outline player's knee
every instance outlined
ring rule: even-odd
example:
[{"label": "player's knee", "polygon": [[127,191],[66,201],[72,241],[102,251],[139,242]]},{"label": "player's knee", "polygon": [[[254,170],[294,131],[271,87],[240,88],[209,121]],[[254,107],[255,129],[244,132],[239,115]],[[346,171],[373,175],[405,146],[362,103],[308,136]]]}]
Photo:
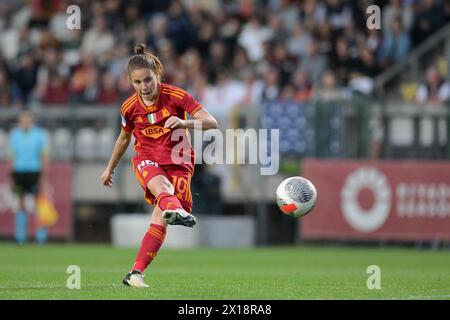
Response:
[{"label": "player's knee", "polygon": [[167,178],[161,176],[151,180],[147,185],[148,188],[152,194],[156,196],[163,192],[169,193],[172,194],[174,193],[174,189],[172,185],[167,179]]}]

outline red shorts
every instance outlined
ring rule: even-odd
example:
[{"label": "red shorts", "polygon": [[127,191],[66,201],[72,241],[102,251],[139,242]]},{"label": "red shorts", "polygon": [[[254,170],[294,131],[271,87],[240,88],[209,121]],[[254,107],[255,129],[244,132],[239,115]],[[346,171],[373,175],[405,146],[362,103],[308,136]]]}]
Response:
[{"label": "red shorts", "polygon": [[154,206],[156,205],[156,197],[148,190],[147,185],[152,178],[158,175],[164,175],[172,184],[174,186],[175,194],[179,200],[184,209],[188,212],[192,212],[192,196],[190,186],[192,175],[190,170],[182,166],[173,164],[165,165],[160,165],[143,157],[136,157],[132,158],[133,170],[138,181],[145,192],[145,198],[148,203]]}]

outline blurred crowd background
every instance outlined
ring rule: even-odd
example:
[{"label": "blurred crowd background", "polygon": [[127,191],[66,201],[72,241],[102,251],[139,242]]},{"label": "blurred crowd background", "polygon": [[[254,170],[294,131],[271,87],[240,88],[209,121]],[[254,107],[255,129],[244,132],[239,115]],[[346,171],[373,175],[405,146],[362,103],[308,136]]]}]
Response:
[{"label": "blurred crowd background", "polygon": [[[321,94],[333,96],[349,89],[372,94],[375,77],[404,57],[423,41],[450,21],[450,2],[440,0],[391,0],[387,1],[341,0],[236,0],[180,0],[124,1],[4,0],[0,4],[0,108],[66,106],[70,103],[83,103],[115,106],[131,93],[125,67],[135,43],[144,42],[160,57],[166,68],[166,81],[187,89],[215,114],[227,114],[234,106],[260,105],[263,100],[308,101]],[[429,94],[420,87],[421,82],[442,83],[447,75],[447,62],[436,59],[422,79],[418,79],[415,97],[419,103],[432,99],[442,102],[448,100],[450,93],[447,81],[441,94]],[[70,30],[66,27],[67,7],[76,3],[81,9],[81,30]],[[368,30],[366,8],[372,4],[380,5],[382,15],[381,29]]]}]

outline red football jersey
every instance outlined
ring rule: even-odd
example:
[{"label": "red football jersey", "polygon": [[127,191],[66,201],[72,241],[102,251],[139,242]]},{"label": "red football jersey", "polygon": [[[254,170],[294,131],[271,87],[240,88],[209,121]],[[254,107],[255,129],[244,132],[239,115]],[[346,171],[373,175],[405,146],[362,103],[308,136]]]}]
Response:
[{"label": "red football jersey", "polygon": [[[194,151],[191,145],[188,130],[164,128],[164,124],[169,117],[176,116],[184,120],[187,118],[186,112],[192,115],[203,107],[188,93],[184,90],[175,86],[162,83],[159,86],[159,94],[154,105],[147,107],[137,92],[131,96],[121,106],[122,128],[128,132],[132,132],[136,140],[134,146],[138,157],[144,157],[161,165],[174,164],[172,156],[172,150],[178,145],[176,151],[180,151],[178,155],[186,160],[179,164],[193,171],[194,161]],[[172,139],[172,135],[175,130],[179,130],[176,137]],[[180,141],[184,141],[183,148],[180,148]]]}]

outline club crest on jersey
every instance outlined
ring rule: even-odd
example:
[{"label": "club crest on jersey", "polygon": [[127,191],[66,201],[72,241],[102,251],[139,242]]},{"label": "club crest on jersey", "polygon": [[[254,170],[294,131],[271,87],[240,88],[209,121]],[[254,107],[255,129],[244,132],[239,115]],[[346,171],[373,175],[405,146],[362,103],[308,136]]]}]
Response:
[{"label": "club crest on jersey", "polygon": [[141,132],[144,136],[156,139],[167,133],[171,131],[171,129],[154,125],[141,130]]},{"label": "club crest on jersey", "polygon": [[162,116],[165,117],[170,117],[171,115],[171,113],[165,108],[163,108],[162,111]]}]

